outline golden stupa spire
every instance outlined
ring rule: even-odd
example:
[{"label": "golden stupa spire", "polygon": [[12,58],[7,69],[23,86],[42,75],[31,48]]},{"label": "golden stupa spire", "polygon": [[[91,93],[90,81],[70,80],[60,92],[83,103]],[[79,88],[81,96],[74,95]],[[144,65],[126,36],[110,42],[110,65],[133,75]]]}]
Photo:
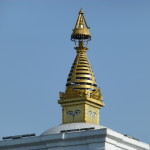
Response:
[{"label": "golden stupa spire", "polygon": [[101,89],[97,87],[96,80],[86,53],[88,49],[85,45],[86,44],[91,40],[91,34],[89,28],[85,19],[83,10],[82,9],[79,11],[79,15],[74,30],[73,28],[73,32],[71,35],[71,40],[75,42],[76,46],[75,49],[77,53],[76,57],[69,73],[66,85],[66,90],[64,93],[60,92],[60,100],[57,102],[62,105],[63,109],[63,123],[68,123],[81,122],[99,124],[100,120],[99,111],[100,108],[104,106],[104,104],[102,100],[102,95],[100,90]]}]

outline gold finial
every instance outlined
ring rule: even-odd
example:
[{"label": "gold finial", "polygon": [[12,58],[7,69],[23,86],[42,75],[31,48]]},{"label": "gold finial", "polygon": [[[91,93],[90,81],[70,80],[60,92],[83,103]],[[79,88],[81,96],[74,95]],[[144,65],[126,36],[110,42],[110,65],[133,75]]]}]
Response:
[{"label": "gold finial", "polygon": [[82,41],[86,42],[91,40],[91,34],[89,29],[91,28],[89,27],[88,27],[84,14],[83,10],[82,9],[79,11],[79,15],[74,29],[73,30],[71,37],[71,40],[77,42]]},{"label": "gold finial", "polygon": [[62,105],[63,109],[63,123],[84,122],[90,123],[99,124],[99,109],[101,109],[104,105],[101,91],[100,90],[97,86],[96,80],[86,53],[88,48],[87,47],[86,48],[84,43],[90,40],[91,36],[88,25],[87,24],[85,19],[83,10],[81,9],[79,12],[79,14],[75,27],[71,36],[72,40],[78,43],[77,47],[75,47],[77,54],[73,64],[69,73],[66,85],[66,91],[64,92],[60,92],[60,100],[57,102]]},{"label": "gold finial", "polygon": [[83,12],[82,7],[79,12],[79,14],[84,14],[84,10]]}]

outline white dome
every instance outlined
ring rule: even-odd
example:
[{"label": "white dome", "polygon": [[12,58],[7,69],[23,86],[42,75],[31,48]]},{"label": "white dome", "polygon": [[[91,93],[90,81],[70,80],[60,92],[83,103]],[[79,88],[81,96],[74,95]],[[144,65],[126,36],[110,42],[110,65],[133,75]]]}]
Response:
[{"label": "white dome", "polygon": [[105,128],[104,126],[96,125],[97,124],[82,123],[71,123],[69,124],[62,124],[54,127],[47,130],[43,133],[41,135],[57,134],[59,133],[66,132],[76,132],[88,130],[92,130]]}]

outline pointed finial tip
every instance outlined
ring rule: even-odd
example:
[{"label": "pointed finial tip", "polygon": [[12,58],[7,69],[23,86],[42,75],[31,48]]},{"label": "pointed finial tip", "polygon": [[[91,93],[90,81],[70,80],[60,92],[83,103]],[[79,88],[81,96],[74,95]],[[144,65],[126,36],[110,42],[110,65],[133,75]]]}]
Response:
[{"label": "pointed finial tip", "polygon": [[79,14],[84,14],[84,10],[83,12],[82,7],[79,12]]}]

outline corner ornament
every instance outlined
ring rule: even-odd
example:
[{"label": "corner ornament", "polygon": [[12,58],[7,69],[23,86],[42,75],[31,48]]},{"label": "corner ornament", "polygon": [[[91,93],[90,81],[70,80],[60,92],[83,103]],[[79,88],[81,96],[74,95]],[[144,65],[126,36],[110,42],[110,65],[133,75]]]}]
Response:
[{"label": "corner ornament", "polygon": [[103,100],[103,98],[100,88],[98,88],[90,94],[88,91],[89,90],[79,91],[75,90],[72,86],[69,86],[66,91],[64,94],[64,92],[60,92],[60,99],[76,98],[80,97],[85,98],[91,98],[101,101]]}]

